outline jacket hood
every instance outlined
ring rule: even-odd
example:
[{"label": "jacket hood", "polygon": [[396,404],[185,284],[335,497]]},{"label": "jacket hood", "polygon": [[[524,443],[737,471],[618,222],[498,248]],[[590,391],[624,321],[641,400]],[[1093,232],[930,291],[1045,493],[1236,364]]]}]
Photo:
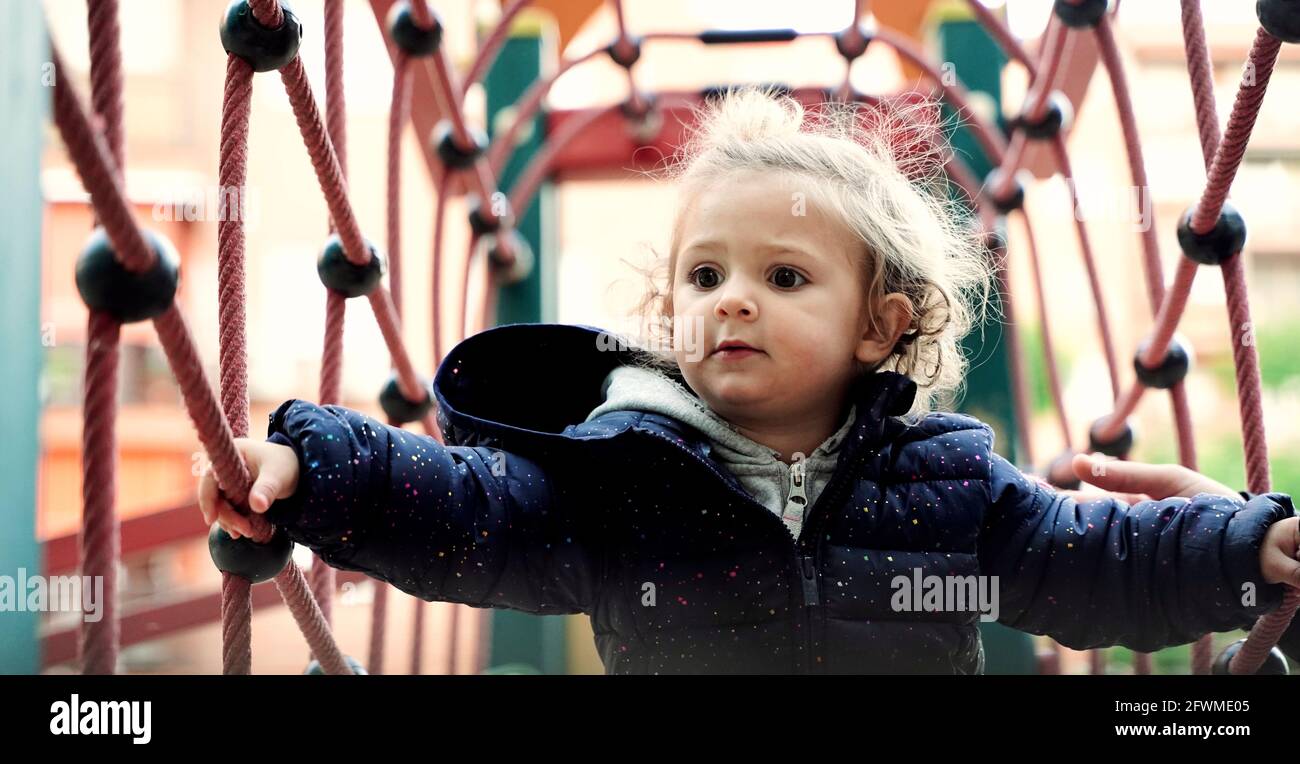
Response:
[{"label": "jacket hood", "polygon": [[[605,402],[606,382],[613,369],[631,364],[635,353],[618,336],[594,326],[575,324],[533,323],[499,325],[465,339],[450,351],[438,368],[433,384],[438,420],[449,445],[488,445],[507,449],[529,445],[551,445],[564,441],[608,439],[630,428],[638,418],[619,415],[612,406],[591,416]],[[880,431],[886,418],[907,413],[917,392],[914,381],[896,372],[880,372],[860,378],[851,393],[854,415],[851,431],[865,438]],[[697,431],[711,413],[692,393],[679,373],[665,376],[702,407],[685,419],[669,414],[659,422],[679,421]],[[684,426],[676,437],[688,436]]]}]

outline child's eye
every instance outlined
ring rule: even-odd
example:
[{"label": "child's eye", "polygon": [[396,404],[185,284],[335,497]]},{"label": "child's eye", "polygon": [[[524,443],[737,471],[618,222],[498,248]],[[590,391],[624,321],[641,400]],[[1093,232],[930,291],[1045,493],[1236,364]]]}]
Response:
[{"label": "child's eye", "polygon": [[[720,283],[720,279],[716,270],[709,266],[700,266],[691,271],[687,278],[688,282],[704,289],[709,289],[715,287]],[[706,276],[701,274],[712,274]]]},{"label": "child's eye", "polygon": [[[779,288],[790,289],[795,288],[807,282],[807,279],[799,272],[789,267],[782,266],[773,271],[773,281]],[[796,283],[787,283],[793,278]]]}]

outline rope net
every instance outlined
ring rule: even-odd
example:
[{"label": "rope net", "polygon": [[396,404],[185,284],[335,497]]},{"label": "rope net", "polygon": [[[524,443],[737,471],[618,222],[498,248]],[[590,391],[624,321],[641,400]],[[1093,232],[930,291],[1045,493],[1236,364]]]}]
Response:
[{"label": "rope net", "polygon": [[[441,43],[441,21],[424,0],[395,4],[388,28],[394,69],[387,147],[387,249],[389,281],[363,293],[390,355],[395,391],[416,415],[387,417],[393,426],[415,421],[441,442],[427,381],[416,372],[402,339],[401,139],[410,119],[414,67],[425,67],[446,114],[435,135],[443,165],[435,175],[433,261],[433,359],[442,359],[440,293],[446,199],[456,177],[478,199],[462,289],[469,310],[460,312],[456,335],[464,338],[491,325],[498,288],[521,277],[520,239],[513,230],[565,148],[615,108],[642,132],[664,110],[691,101],[638,89],[633,68],[645,43],[690,39],[710,44],[793,39],[789,30],[628,34],[621,0],[612,0],[618,33],[608,45],[564,60],[517,99],[513,118],[493,142],[466,121],[463,104],[468,89],[485,76],[527,0],[511,0],[477,52],[462,83]],[[802,96],[876,105],[883,99],[854,89],[848,72],[870,43],[885,45],[922,71],[933,92],[956,110],[996,170],[981,182],[958,154],[946,155],[948,176],[972,204],[989,238],[1001,295],[1012,310],[1004,240],[995,234],[1001,218],[1013,216],[1024,229],[1052,401],[1068,455],[1073,449],[1044,292],[1040,256],[1018,178],[1030,141],[1044,141],[1072,191],[1073,172],[1061,129],[1050,129],[1061,96],[1054,88],[1066,65],[1072,36],[1092,35],[1112,89],[1132,183],[1149,187],[1129,89],[1114,33],[1116,8],[1089,0],[1058,0],[1035,61],[997,15],[978,0],[969,0],[970,13],[1029,77],[1028,93],[1008,138],[970,105],[970,95],[899,32],[864,27],[865,3],[855,2],[852,24],[830,37],[847,60],[843,82]],[[363,269],[377,256],[354,215],[347,181],[342,0],[324,0],[326,113],[323,121],[297,50],[301,24],[278,0],[238,0],[229,8],[221,39],[229,52],[222,101],[219,177],[222,189],[245,189],[254,73],[278,70],[329,213],[328,227],[348,263]],[[233,441],[249,435],[244,215],[222,215],[218,225],[219,393],[207,381],[191,333],[173,299],[149,314],[222,492],[253,524],[246,543],[267,544],[275,532],[261,515],[246,511],[252,479]],[[55,67],[54,121],[90,197],[98,227],[120,269],[141,278],[159,270],[168,247],[138,225],[124,192],[123,82],[117,0],[89,2],[90,108],[68,81],[58,48],[50,43]],[[1282,40],[1260,27],[1225,129],[1218,126],[1208,49],[1198,0],[1181,0],[1184,45],[1206,175],[1205,188],[1182,222],[1190,238],[1210,236],[1232,213],[1225,203],[1252,132]],[[104,577],[106,592],[114,592],[120,541],[114,503],[116,384],[121,323],[132,318],[91,305],[84,377],[82,573]],[[496,185],[520,132],[537,116],[554,82],[567,71],[606,53],[627,72],[627,101],[582,111],[564,122],[526,166],[506,198]],[[292,560],[272,579],[324,672],[355,673],[330,632],[335,572],[315,556],[307,576]],[[1087,226],[1074,216],[1115,407],[1089,429],[1089,449],[1123,457],[1132,441],[1127,420],[1149,387],[1140,378],[1124,388]],[[1175,349],[1174,334],[1203,261],[1184,256],[1167,290],[1153,223],[1141,232],[1142,261],[1153,325],[1136,358],[1141,367],[1157,369]],[[1234,341],[1233,351],[1249,492],[1270,490],[1258,357],[1254,342]],[[223,571],[221,611],[224,673],[251,673],[252,581]],[[328,287],[318,398],[322,405],[339,402],[347,294]],[[1263,664],[1300,604],[1300,595],[1288,587],[1282,607],[1261,619],[1228,664],[1231,673],[1253,673]],[[114,596],[108,596],[102,620],[84,623],[78,648],[83,673],[113,673],[119,652],[120,624]],[[1234,340],[1252,325],[1239,245],[1218,260]],[[1027,463],[1033,461],[1023,355],[1013,322],[1006,324],[1019,443]],[[1167,386],[1182,464],[1194,470],[1198,462],[1182,380]],[[383,672],[387,585],[380,584],[373,605],[368,671]],[[1192,673],[1211,672],[1210,634],[1192,648]],[[417,600],[410,670],[418,674],[425,622]],[[471,274],[485,269],[478,293],[470,296]],[[256,37],[261,47],[240,48],[239,33]],[[1092,671],[1105,671],[1101,651],[1091,651]],[[1042,664],[1047,672],[1059,665],[1059,646]],[[1135,670],[1150,672],[1149,656],[1138,654]],[[453,634],[461,605],[451,609]]]}]

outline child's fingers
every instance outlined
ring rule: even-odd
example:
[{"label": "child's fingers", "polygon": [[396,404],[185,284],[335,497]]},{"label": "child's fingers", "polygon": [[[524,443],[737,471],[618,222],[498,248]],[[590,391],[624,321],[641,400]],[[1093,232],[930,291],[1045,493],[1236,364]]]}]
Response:
[{"label": "child's fingers", "polygon": [[205,523],[209,525],[214,521],[214,507],[218,497],[218,490],[210,468],[203,472],[201,477],[198,492],[199,507]]},{"label": "child's fingers", "polygon": [[1279,550],[1271,550],[1273,575],[1265,578],[1272,578],[1271,583],[1283,583],[1296,588],[1300,588],[1300,562]]},{"label": "child's fingers", "polygon": [[297,456],[291,450],[283,447],[271,446],[261,454],[262,459],[249,494],[249,505],[253,512],[265,513],[274,501],[291,495],[296,487]]},{"label": "child's fingers", "polygon": [[1099,459],[1089,454],[1076,454],[1071,465],[1077,477],[1095,486],[1111,492],[1135,494],[1143,494],[1159,492],[1170,482],[1170,467],[1162,465],[1153,465],[1109,459]]},{"label": "child's fingers", "polygon": [[224,499],[218,499],[218,521],[229,534],[236,538],[240,535],[252,535],[251,523],[248,518],[240,513]]}]

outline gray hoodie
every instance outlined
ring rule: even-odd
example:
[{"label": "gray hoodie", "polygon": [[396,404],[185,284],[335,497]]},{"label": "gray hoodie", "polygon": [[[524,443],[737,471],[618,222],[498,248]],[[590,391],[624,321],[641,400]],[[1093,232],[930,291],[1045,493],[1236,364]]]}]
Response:
[{"label": "gray hoodie", "polygon": [[712,457],[728,469],[751,496],[783,521],[795,539],[799,536],[806,508],[812,505],[829,480],[836,466],[839,448],[856,418],[856,406],[852,406],[843,425],[810,454],[787,465],[779,459],[779,453],[742,435],[728,422],[714,412],[690,390],[664,374],[645,368],[623,365],[609,372],[602,387],[603,402],[589,414],[587,421],[613,410],[633,410],[650,412],[672,417],[700,431],[709,439]]}]

